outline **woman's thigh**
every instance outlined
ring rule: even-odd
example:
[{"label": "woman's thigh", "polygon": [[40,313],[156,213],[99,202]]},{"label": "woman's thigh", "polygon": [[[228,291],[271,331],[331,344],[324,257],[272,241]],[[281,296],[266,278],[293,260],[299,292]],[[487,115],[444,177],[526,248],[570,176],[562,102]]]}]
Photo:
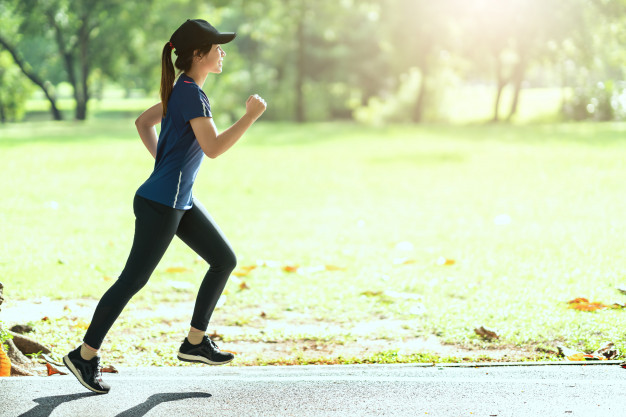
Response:
[{"label": "woman's thigh", "polygon": [[221,267],[230,269],[234,269],[236,265],[236,258],[231,245],[222,231],[203,205],[194,197],[192,209],[186,211],[179,223],[176,235],[193,250],[213,267]]},{"label": "woman's thigh", "polygon": [[133,280],[147,280],[158,264],[174,236],[184,212],[152,201],[136,195],[133,206],[135,214],[135,233],[131,250],[125,267],[121,277],[127,277]]}]

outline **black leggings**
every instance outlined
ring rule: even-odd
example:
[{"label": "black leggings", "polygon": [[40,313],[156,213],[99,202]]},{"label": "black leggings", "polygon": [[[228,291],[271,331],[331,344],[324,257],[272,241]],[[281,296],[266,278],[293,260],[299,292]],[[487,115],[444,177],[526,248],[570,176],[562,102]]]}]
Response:
[{"label": "black leggings", "polygon": [[103,296],[97,306],[90,325],[83,340],[87,345],[99,350],[106,335],[130,299],[145,285],[167,249],[175,234],[200,256],[209,263],[210,267],[203,280],[198,293],[191,322],[192,327],[206,331],[213,311],[230,275],[236,264],[236,257],[227,239],[204,207],[194,198],[192,208],[188,210],[175,209],[136,195],[133,204],[135,216],[135,233],[131,251],[124,269],[118,279]]}]

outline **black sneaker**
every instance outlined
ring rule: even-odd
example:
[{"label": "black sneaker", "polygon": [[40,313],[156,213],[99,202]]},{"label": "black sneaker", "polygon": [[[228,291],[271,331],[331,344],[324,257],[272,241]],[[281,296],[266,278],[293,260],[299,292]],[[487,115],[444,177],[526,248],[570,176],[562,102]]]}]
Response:
[{"label": "black sneaker", "polygon": [[94,392],[101,394],[105,394],[109,392],[110,386],[102,381],[102,377],[100,363],[100,358],[97,356],[88,361],[82,358],[80,354],[81,347],[79,347],[63,357],[63,361],[66,366],[84,387]]},{"label": "black sneaker", "polygon": [[228,363],[234,359],[234,355],[229,352],[222,352],[217,346],[209,337],[205,335],[201,343],[197,345],[192,345],[186,337],[182,344],[177,355],[178,359],[182,361],[203,363],[211,365],[219,365]]}]

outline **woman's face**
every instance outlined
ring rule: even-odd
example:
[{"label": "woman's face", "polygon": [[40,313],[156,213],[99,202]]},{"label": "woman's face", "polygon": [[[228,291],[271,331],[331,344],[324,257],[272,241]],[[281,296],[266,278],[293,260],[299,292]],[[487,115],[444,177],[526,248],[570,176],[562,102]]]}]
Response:
[{"label": "woman's face", "polygon": [[212,46],[211,50],[206,54],[198,59],[197,64],[202,66],[203,69],[207,70],[208,73],[222,73],[222,62],[226,54],[221,47],[222,46],[217,44]]}]

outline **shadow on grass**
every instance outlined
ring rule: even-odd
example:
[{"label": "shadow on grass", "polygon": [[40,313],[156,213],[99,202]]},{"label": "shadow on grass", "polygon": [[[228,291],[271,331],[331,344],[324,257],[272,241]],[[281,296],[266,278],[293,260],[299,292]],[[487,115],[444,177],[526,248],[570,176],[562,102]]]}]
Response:
[{"label": "shadow on grass", "polygon": [[[162,403],[187,399],[196,398],[208,398],[212,396],[211,394],[202,392],[194,392],[190,393],[164,393],[154,394],[148,397],[144,402],[133,407],[116,415],[116,417],[142,417],[155,407]],[[83,393],[36,398],[33,401],[39,404],[27,412],[20,415],[19,417],[48,417],[60,405],[75,400],[101,395],[88,392]]]}]

